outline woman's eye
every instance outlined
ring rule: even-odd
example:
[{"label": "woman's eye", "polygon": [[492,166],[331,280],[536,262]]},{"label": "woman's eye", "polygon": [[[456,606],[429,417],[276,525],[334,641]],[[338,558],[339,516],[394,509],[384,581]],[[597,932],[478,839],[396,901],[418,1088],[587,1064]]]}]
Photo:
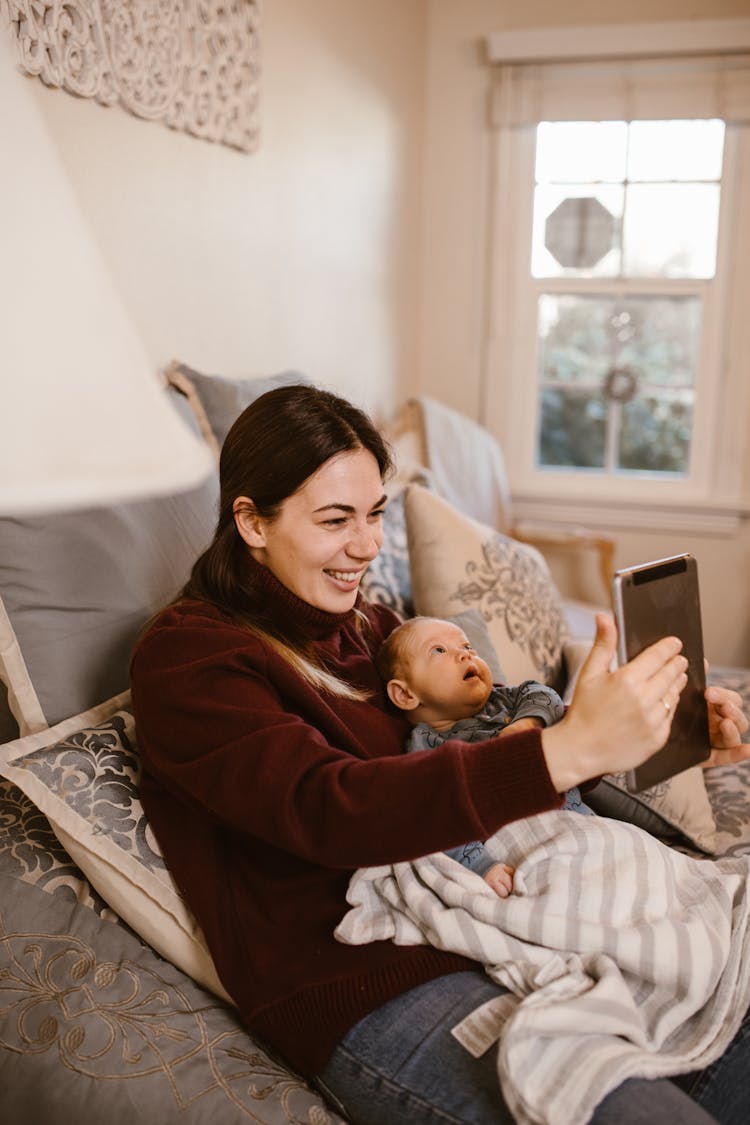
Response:
[{"label": "woman's eye", "polygon": [[346,522],[346,517],[337,517],[324,521],[324,526],[333,528],[337,528],[343,526]]}]

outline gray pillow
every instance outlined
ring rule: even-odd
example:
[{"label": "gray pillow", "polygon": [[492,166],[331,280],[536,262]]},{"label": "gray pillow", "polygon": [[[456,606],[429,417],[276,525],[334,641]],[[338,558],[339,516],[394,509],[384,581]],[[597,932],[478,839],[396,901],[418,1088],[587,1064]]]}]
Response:
[{"label": "gray pillow", "polygon": [[[129,656],[135,639],[148,617],[174,597],[187,578],[192,564],[213,536],[218,507],[218,477],[213,473],[202,486],[187,492],[114,506],[35,517],[0,519],[0,678],[6,685],[9,703],[23,735],[89,709],[128,687]],[[185,414],[186,424],[195,423]]]},{"label": "gray pillow", "polygon": [[243,410],[263,394],[280,386],[301,384],[310,385],[312,381],[301,373],[291,370],[270,376],[241,378],[232,378],[219,375],[206,375],[181,363],[173,364],[173,369],[189,381],[197,395],[217,442],[220,448],[233,423]]}]

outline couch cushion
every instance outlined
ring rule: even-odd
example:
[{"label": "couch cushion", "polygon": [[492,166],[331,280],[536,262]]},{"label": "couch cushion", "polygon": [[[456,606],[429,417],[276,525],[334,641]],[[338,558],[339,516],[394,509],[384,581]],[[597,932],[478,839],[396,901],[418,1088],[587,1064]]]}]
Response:
[{"label": "couch cushion", "polygon": [[[193,563],[213,535],[218,509],[218,477],[212,474],[200,487],[189,491],[115,506],[32,517],[0,519],[0,678],[6,686],[9,705],[22,735],[72,716],[127,688],[130,651],[137,634],[151,615],[174,597],[187,578]],[[171,391],[177,409],[184,410]]]}]

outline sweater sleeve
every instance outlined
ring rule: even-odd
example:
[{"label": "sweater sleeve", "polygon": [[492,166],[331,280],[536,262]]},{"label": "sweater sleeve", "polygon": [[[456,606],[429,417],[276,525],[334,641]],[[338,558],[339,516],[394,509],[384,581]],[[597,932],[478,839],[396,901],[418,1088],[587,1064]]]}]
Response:
[{"label": "sweater sleeve", "polygon": [[[496,740],[474,746],[452,741],[431,754],[403,754],[404,725],[382,704],[328,697],[310,687],[281,657],[247,632],[226,623],[187,624],[152,629],[135,652],[131,673],[138,741],[149,785],[166,788],[189,809],[198,807],[223,826],[252,836],[308,862],[345,869],[409,859],[491,835],[503,823],[561,805],[547,771],[538,731],[523,732],[504,741],[501,755]],[[351,661],[353,683],[362,684],[373,662],[369,657]]]}]

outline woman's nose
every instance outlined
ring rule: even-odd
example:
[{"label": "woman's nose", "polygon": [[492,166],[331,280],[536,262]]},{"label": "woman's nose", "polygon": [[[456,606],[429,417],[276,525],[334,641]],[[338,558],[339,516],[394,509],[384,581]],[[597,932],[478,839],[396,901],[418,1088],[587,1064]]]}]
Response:
[{"label": "woman's nose", "polygon": [[375,530],[367,526],[362,528],[353,536],[348,548],[348,553],[357,558],[370,561],[378,555],[382,541],[382,533],[380,529]]}]

